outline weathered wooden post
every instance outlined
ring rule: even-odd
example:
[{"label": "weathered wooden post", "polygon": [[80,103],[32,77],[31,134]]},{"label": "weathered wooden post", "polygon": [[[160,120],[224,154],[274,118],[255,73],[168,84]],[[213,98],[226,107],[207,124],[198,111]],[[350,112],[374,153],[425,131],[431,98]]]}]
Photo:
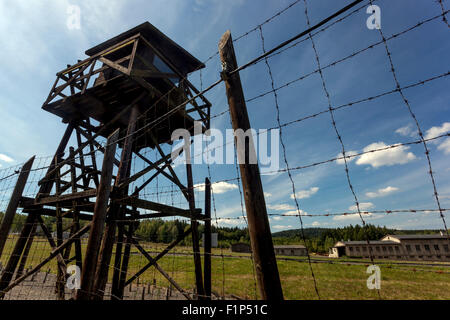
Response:
[{"label": "weathered wooden post", "polygon": [[208,178],[205,178],[205,212],[204,241],[204,279],[205,295],[207,299],[211,299],[211,184]]},{"label": "weathered wooden post", "polygon": [[0,229],[0,257],[1,257],[12,223],[18,207],[19,203],[21,197],[29,175],[29,173],[35,158],[35,155],[23,165],[20,172],[14,189],[9,203],[3,218],[1,222]]},{"label": "weathered wooden post", "polygon": [[92,222],[92,228],[90,232],[81,277],[80,289],[77,293],[76,299],[81,300],[90,299],[93,288],[94,278],[97,266],[98,256],[100,249],[103,232],[107,213],[108,201],[110,196],[112,176],[117,142],[119,135],[119,129],[117,129],[108,139],[103,161],[100,183],[97,193],[97,197]]},{"label": "weathered wooden post", "polygon": [[205,299],[205,295],[203,281],[200,250],[198,234],[198,222],[194,216],[195,209],[195,205],[194,188],[192,177],[192,167],[190,162],[186,162],[186,169],[188,184],[188,190],[187,190],[189,206],[191,213],[191,225],[192,233],[191,233],[193,245],[194,264],[196,283],[197,292],[199,301]]},{"label": "weathered wooden post", "polygon": [[[258,164],[252,164],[245,161],[247,154],[251,160],[253,155],[256,160],[255,150],[250,140],[248,144],[243,143],[245,150],[244,157],[240,157],[240,170],[243,187],[252,250],[259,289],[262,299],[267,300],[283,300],[283,295],[272,240],[270,228],[263,191]],[[238,68],[230,31],[226,31],[219,42],[219,51],[223,69],[223,76],[225,84],[228,101],[232,123],[234,131],[241,128],[244,132],[251,128],[240,78],[238,71],[232,74],[229,73]],[[249,140],[253,138],[250,134]]]}]

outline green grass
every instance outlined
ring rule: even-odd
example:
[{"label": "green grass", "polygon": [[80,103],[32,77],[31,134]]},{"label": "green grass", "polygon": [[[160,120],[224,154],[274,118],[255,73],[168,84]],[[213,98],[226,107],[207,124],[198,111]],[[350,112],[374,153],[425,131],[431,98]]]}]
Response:
[{"label": "green grass", "polygon": [[[382,299],[450,299],[450,273],[436,273],[440,270],[450,272],[449,266],[436,267],[422,266],[398,266],[386,264],[379,264],[381,271],[381,288],[380,293]],[[316,280],[318,290],[322,299],[379,299],[376,291],[367,289],[366,283],[368,276],[365,265],[330,264],[326,263],[313,263],[312,267]],[[212,257],[212,286],[214,291],[220,294],[234,294],[243,298],[252,299],[257,297],[254,274],[251,260],[247,258],[239,258],[235,255],[246,256],[245,254],[233,254],[227,249],[223,249],[223,254],[234,257]],[[285,261],[278,259],[278,265],[285,299],[317,299],[310,267],[306,261]],[[167,255],[157,262],[181,286],[186,289],[193,289],[195,283],[193,259],[191,255]],[[50,247],[44,239],[40,238],[33,244],[26,267],[37,264],[49,255],[51,251]],[[156,282],[160,286],[169,286],[168,281],[152,266],[139,279],[140,283]],[[142,268],[148,261],[133,247],[128,270],[128,278]],[[14,244],[12,239],[7,242],[1,262],[5,266],[7,257],[11,252]],[[165,245],[146,243],[145,248],[149,251],[160,251]],[[52,261],[41,269],[45,271],[50,268],[51,272],[56,272],[56,260]],[[192,251],[190,247],[177,247],[175,251],[179,253]],[[214,249],[213,254],[221,255],[222,249]],[[359,259],[344,259],[348,261],[364,261]],[[323,257],[313,257],[313,260],[323,260]],[[110,269],[110,278],[113,273]]]}]

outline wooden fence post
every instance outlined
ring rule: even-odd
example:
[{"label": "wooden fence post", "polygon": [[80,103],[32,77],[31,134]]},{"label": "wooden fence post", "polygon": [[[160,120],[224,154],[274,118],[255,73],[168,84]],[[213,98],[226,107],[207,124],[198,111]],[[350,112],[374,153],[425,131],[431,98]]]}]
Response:
[{"label": "wooden fence post", "polygon": [[0,258],[8,237],[9,232],[21,198],[25,186],[29,175],[29,173],[35,158],[34,156],[28,160],[22,167],[8,205],[0,226]]},{"label": "wooden fence post", "polygon": [[[270,228],[263,191],[258,164],[247,163],[246,158],[246,154],[251,159],[257,156],[253,145],[250,140],[248,144],[242,143],[245,147],[244,157],[241,157],[239,164],[244,194],[252,250],[259,289],[262,299],[267,300],[283,300],[283,294],[275,256]],[[228,101],[232,123],[234,131],[241,128],[244,132],[251,128],[240,78],[238,71],[232,74],[229,74],[238,67],[230,31],[226,31],[219,42],[219,51],[223,69],[223,76],[225,84]],[[238,155],[243,150],[237,150]],[[250,134],[249,140],[253,139]]]},{"label": "wooden fence post", "polygon": [[205,180],[205,215],[204,238],[204,279],[205,295],[207,299],[211,299],[211,239],[211,183],[207,177]]}]

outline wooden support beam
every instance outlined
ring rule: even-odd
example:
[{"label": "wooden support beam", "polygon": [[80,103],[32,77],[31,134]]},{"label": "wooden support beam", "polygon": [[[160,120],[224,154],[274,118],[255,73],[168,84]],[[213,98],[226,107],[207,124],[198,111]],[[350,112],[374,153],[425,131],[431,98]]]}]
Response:
[{"label": "wooden support beam", "polygon": [[[121,207],[113,203],[110,208],[109,213],[110,218],[107,223],[103,237],[102,245],[97,266],[96,276],[95,277],[94,290],[96,294],[96,299],[102,299],[106,284],[108,279],[108,275],[113,248],[115,242],[116,228],[117,225],[115,220],[122,217]],[[125,139],[121,155],[121,161],[118,170],[117,176],[114,185],[117,187],[129,177],[129,167],[131,166],[132,154],[133,137],[136,127],[136,123],[139,111],[137,105],[132,108],[129,120]],[[117,242],[116,251],[115,267],[120,268],[121,250],[121,243]],[[112,293],[117,288],[119,275],[115,268],[113,276],[113,284]],[[124,197],[124,195],[128,194],[128,187],[120,188],[118,197]]]},{"label": "wooden support beam", "polygon": [[[248,224],[255,267],[259,288],[262,299],[275,301],[283,300],[283,294],[275,256],[270,228],[259,170],[258,164],[252,164],[246,163],[245,156],[247,153],[256,157],[254,148],[249,142],[245,147],[243,159],[239,158],[241,175],[248,221]],[[231,75],[229,73],[238,67],[230,31],[226,31],[220,40],[219,45],[219,52],[223,68],[223,74],[233,128],[234,130],[241,129],[245,131],[251,128],[239,73],[236,72]],[[243,154],[238,149],[238,155]]]},{"label": "wooden support beam", "polygon": [[129,76],[129,72],[127,68],[124,67],[119,64],[112,61],[106,58],[102,57],[100,57],[99,60],[106,65],[121,72],[125,75]]},{"label": "wooden support beam", "polygon": [[211,193],[211,183],[207,177],[205,180],[205,212],[204,241],[204,279],[205,295],[208,300],[211,300],[211,239]]},{"label": "wooden support beam", "polygon": [[21,169],[15,186],[10,199],[8,206],[1,222],[0,229],[0,257],[1,257],[8,235],[19,205],[20,200],[28,178],[35,156],[33,156],[23,165]]},{"label": "wooden support beam", "polygon": [[[199,300],[205,300],[205,293],[203,284],[203,280],[201,260],[199,241],[198,232],[198,221],[191,217],[192,238],[193,252],[194,264],[194,268],[196,281],[196,285],[198,297]],[[191,215],[194,216],[195,206],[195,198],[193,186],[192,167],[189,159],[187,159],[186,166],[186,172],[188,184],[188,188],[187,192],[188,196],[189,207],[191,211]]]},{"label": "wooden support beam", "polygon": [[[77,153],[84,148],[90,143],[92,142],[107,130],[112,128],[113,125],[118,121],[134,107],[136,106],[136,104],[146,96],[146,93],[142,93],[110,121],[99,129],[91,138],[86,141],[73,152]],[[47,173],[44,178],[40,180],[38,184],[40,185],[45,182],[52,179],[51,178],[60,167],[68,163],[68,161],[57,162],[59,163],[56,167],[52,167]]]},{"label": "wooden support beam", "polygon": [[78,200],[89,198],[96,197],[97,193],[97,189],[89,189],[89,190],[68,194],[52,196],[47,197],[38,199],[34,199],[22,197],[21,205],[24,207],[31,208],[36,206],[49,205],[60,203],[65,201]]},{"label": "wooden support beam", "polygon": [[169,274],[167,274],[151,256],[143,249],[135,239],[131,239],[131,240],[137,249],[151,262],[152,262],[155,267],[172,285],[182,294],[187,298],[185,299],[191,300],[188,294],[171,278]]},{"label": "wooden support beam", "polygon": [[94,210],[94,214],[92,224],[92,229],[89,235],[81,278],[80,290],[77,292],[76,299],[79,300],[85,300],[90,299],[93,289],[94,278],[97,267],[98,255],[100,249],[102,236],[107,213],[108,201],[110,196],[112,177],[112,173],[114,165],[113,160],[115,156],[117,141],[119,137],[119,128],[108,138],[102,168],[100,183],[97,193],[97,198]]},{"label": "wooden support beam", "polygon": [[125,286],[129,285],[149,268],[154,265],[155,261],[156,262],[163,257],[172,249],[177,245],[187,236],[191,233],[191,227],[190,227],[182,233],[178,235],[176,239],[172,241],[169,245],[146,265],[139,270],[136,274],[126,281]]},{"label": "wooden support beam", "polygon": [[88,231],[91,227],[91,223],[80,229],[77,233],[70,237],[59,246],[53,250],[49,256],[23,275],[13,281],[12,283],[5,286],[4,285],[3,281],[0,281],[0,299],[2,299],[7,292],[38,271],[45,265],[54,258],[71,243],[73,242],[76,237],[79,237]]},{"label": "wooden support beam", "polygon": [[[124,199],[114,200],[114,203],[135,207],[150,210],[157,211],[174,216],[181,216],[191,218],[191,210],[182,209],[175,207],[142,199],[138,199],[137,197],[131,196]],[[198,215],[202,210],[194,208],[193,212],[194,216]]]}]

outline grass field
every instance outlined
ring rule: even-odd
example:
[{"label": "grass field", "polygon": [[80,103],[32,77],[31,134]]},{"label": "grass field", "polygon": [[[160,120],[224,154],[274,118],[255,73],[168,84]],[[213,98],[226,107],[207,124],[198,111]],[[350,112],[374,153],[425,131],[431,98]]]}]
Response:
[{"label": "grass field", "polygon": [[[382,299],[450,299],[450,268],[449,264],[436,267],[425,266],[398,266],[384,262],[379,264],[381,271],[381,288],[380,293]],[[349,259],[347,263],[313,263],[312,267],[314,272],[319,293],[322,299],[378,299],[377,291],[367,289],[366,282],[369,275],[366,272],[366,265],[352,265],[352,261],[363,262],[358,259]],[[246,299],[258,298],[251,259],[240,254],[233,254],[227,249],[214,249],[212,253],[219,256],[212,256],[212,287],[216,293],[228,295],[233,294]],[[284,293],[286,299],[317,299],[313,281],[308,263],[304,261],[286,261],[278,258],[278,266]],[[175,251],[177,254],[167,255],[157,262],[160,266],[185,289],[193,289],[195,281],[192,255],[182,253],[190,252],[191,248],[187,247],[177,247]],[[27,263],[27,267],[35,265],[47,257],[51,251],[50,247],[45,239],[38,239],[34,243]],[[170,283],[152,266],[144,273],[139,278],[140,283],[156,282],[158,286],[166,287]],[[128,278],[142,268],[148,261],[133,247],[128,272]],[[15,242],[12,239],[7,242],[1,262],[4,266]],[[143,246],[149,251],[160,251],[165,245],[147,243]],[[56,263],[53,259],[49,264],[43,267],[42,271],[56,272]],[[323,261],[324,257],[312,257],[313,262]],[[227,256],[221,258],[221,253]],[[337,258],[334,262],[341,262]]]}]

